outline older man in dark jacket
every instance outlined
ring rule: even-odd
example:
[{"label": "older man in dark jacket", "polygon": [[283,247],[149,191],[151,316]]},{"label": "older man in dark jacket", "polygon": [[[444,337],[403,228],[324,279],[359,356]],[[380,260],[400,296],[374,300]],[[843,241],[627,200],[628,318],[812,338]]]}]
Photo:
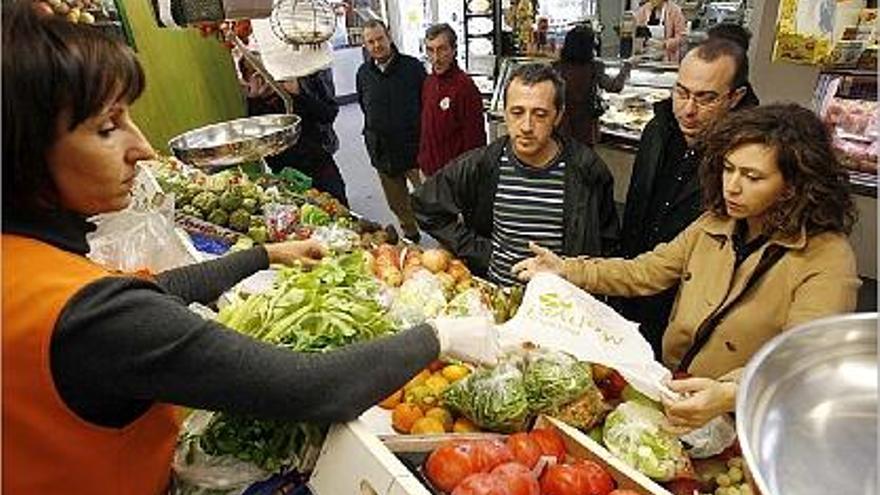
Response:
[{"label": "older man in dark jacket", "polygon": [[618,222],[613,201],[613,179],[607,167],[588,147],[554,132],[564,109],[564,82],[552,68],[543,64],[530,64],[518,68],[511,77],[505,93],[505,120],[509,135],[486,146],[465,153],[427,180],[412,196],[419,225],[466,263],[472,271],[502,285],[518,283],[510,270],[513,264],[532,255],[528,244],[537,243],[559,254],[606,256],[614,254],[618,240]]},{"label": "older man in dark jacket", "polygon": [[367,21],[364,27],[364,45],[370,57],[358,70],[356,81],[359,102],[364,115],[364,141],[372,163],[377,170],[389,206],[397,217],[405,236],[416,243],[419,239],[419,230],[413,214],[407,183],[407,178],[415,187],[421,183],[417,160],[419,146],[422,85],[426,75],[423,65],[415,58],[399,53],[392,44],[387,28],[380,20]]},{"label": "older man in dark jacket", "polygon": [[[701,214],[701,190],[697,171],[700,160],[699,141],[704,131],[731,111],[757,104],[743,98],[747,93],[748,64],[744,50],[736,43],[728,39],[711,38],[694,49],[682,60],[672,98],[658,103],[654,106],[655,115],[643,132],[634,164],[628,191],[621,233],[621,253],[624,257],[633,258],[654,248],[657,244],[670,241]],[[612,302],[624,316],[639,323],[641,332],[651,344],[657,356],[661,356],[661,342],[677,291],[676,287],[655,296],[617,300]]]}]

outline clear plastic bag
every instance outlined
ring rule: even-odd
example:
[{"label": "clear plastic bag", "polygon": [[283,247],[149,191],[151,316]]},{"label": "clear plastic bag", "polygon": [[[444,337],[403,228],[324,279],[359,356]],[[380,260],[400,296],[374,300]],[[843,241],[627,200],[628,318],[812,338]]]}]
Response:
[{"label": "clear plastic bag", "polygon": [[603,431],[603,441],[610,452],[650,478],[660,481],[667,481],[692,473],[692,467],[680,441],[677,437],[663,429],[666,419],[661,411],[634,401],[628,401],[621,404],[607,416]]},{"label": "clear plastic bag", "polygon": [[452,385],[444,394],[445,404],[483,428],[492,431],[510,433],[524,430],[531,416],[522,373],[515,363],[505,362],[493,369],[480,369],[466,378]]},{"label": "clear plastic bag", "polygon": [[446,306],[446,300],[442,283],[438,278],[426,270],[420,270],[402,284],[391,304],[389,314],[393,321],[403,328],[414,326],[423,323],[428,319],[438,316]]},{"label": "clear plastic bag", "polygon": [[360,243],[360,237],[352,230],[334,225],[317,227],[310,238],[317,240],[329,250],[331,251],[343,253],[351,252]]},{"label": "clear plastic bag", "polygon": [[471,288],[457,294],[446,306],[443,312],[444,316],[457,317],[482,316],[493,320],[493,312],[485,303],[481,291],[476,288]]},{"label": "clear plastic bag", "polygon": [[736,441],[737,437],[733,422],[729,416],[725,415],[721,415],[714,418],[702,427],[679,437],[685,444],[688,455],[692,458],[697,459],[702,459],[714,456],[722,452]]},{"label": "clear plastic bag", "polygon": [[252,484],[271,477],[270,473],[251,463],[244,462],[231,456],[212,456],[205,453],[200,446],[200,436],[210,424],[213,413],[202,411],[196,411],[189,415],[183,425],[183,433],[179,440],[172,463],[176,495],[239,495],[245,492]]},{"label": "clear plastic bag", "polygon": [[129,273],[140,271],[159,272],[200,261],[197,255],[187,246],[188,241],[176,230],[173,220],[174,210],[173,196],[163,194],[151,174],[142,167],[134,184],[132,202],[129,207],[121,211],[97,215],[88,219],[98,227],[86,236],[91,251],[86,255],[95,262],[109,269]]},{"label": "clear plastic bag", "polygon": [[589,365],[581,363],[574,357],[569,354],[557,351],[543,351],[537,350],[527,354],[524,372],[524,385],[528,399],[530,408],[534,413],[549,412],[574,400],[583,395],[590,386],[594,387]]}]

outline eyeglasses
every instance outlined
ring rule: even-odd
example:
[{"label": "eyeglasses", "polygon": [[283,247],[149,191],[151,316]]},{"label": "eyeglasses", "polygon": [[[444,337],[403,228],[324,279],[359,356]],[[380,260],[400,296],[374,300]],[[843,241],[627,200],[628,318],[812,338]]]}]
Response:
[{"label": "eyeglasses", "polygon": [[685,102],[688,100],[692,100],[697,107],[708,107],[713,106],[721,101],[725,97],[729,95],[732,91],[728,91],[720,94],[713,91],[708,91],[692,92],[683,86],[677,85],[672,89],[673,98],[680,102]]}]

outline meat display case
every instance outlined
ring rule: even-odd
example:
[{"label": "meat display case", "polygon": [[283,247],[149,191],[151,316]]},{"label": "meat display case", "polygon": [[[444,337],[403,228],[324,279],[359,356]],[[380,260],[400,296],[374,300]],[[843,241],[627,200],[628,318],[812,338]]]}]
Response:
[{"label": "meat display case", "polygon": [[819,75],[814,98],[814,106],[819,116],[829,127],[832,133],[833,145],[845,166],[849,169],[850,179],[856,193],[876,195],[878,166],[878,155],[880,151],[880,105],[877,100],[877,73],[873,71],[849,70],[826,70]]}]

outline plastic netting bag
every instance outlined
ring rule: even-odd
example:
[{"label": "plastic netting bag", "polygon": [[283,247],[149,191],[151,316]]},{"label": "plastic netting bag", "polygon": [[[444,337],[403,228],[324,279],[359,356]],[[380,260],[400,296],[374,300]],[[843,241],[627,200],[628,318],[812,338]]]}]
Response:
[{"label": "plastic netting bag", "polygon": [[426,270],[420,270],[402,284],[392,302],[389,311],[389,315],[402,329],[420,324],[431,318],[438,316],[443,310],[446,305],[443,284],[438,278]]},{"label": "plastic netting bag", "polygon": [[494,315],[492,311],[484,301],[481,291],[476,288],[470,288],[461,292],[452,299],[446,306],[443,312],[445,316],[456,317],[481,316],[492,319]]},{"label": "plastic netting bag", "polygon": [[603,433],[603,441],[610,452],[650,478],[660,481],[667,481],[679,477],[683,477],[692,472],[692,467],[681,443],[677,437],[663,429],[666,419],[661,411],[634,401],[628,401],[621,404],[606,417]]},{"label": "plastic netting bag", "polygon": [[549,412],[576,399],[585,393],[589,387],[593,386],[591,372],[588,364],[580,363],[575,357],[563,352],[555,351],[541,351],[537,350],[527,354],[525,361],[524,375],[524,384],[531,411],[535,413]]},{"label": "plastic netting bag", "polygon": [[515,363],[505,362],[492,369],[480,369],[466,378],[455,383],[443,394],[446,405],[463,415],[482,428],[498,432],[515,432],[525,430],[530,416],[530,411],[522,373]]},{"label": "plastic netting bag", "polygon": [[188,241],[177,231],[173,221],[174,209],[174,196],[164,194],[149,171],[141,167],[134,183],[132,201],[128,208],[121,211],[93,216],[88,220],[96,225],[97,229],[86,236],[90,249],[87,257],[108,269],[131,273],[144,270],[155,273],[200,261],[187,246]]}]

